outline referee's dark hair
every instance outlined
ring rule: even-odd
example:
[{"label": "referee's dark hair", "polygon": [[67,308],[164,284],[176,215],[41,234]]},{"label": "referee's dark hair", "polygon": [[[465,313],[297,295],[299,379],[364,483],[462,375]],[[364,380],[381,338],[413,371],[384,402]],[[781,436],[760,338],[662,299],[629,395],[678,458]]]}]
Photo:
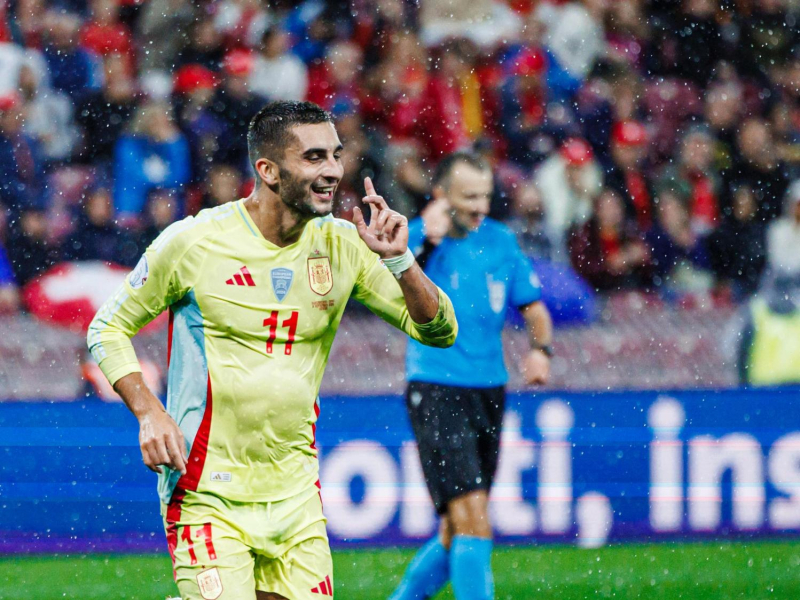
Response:
[{"label": "referee's dark hair", "polygon": [[477,170],[482,171],[491,170],[491,166],[487,160],[481,155],[473,151],[467,150],[452,153],[444,157],[438,164],[434,172],[432,179],[432,186],[448,189],[450,182],[450,176],[455,166],[463,163]]},{"label": "referee's dark hair", "polygon": [[286,147],[292,139],[293,135],[290,129],[296,125],[315,124],[329,122],[333,123],[333,115],[314,103],[294,101],[275,101],[267,104],[252,118],[248,128],[247,139],[249,160],[254,169],[256,161],[261,158],[266,158],[276,161],[282,159]]}]

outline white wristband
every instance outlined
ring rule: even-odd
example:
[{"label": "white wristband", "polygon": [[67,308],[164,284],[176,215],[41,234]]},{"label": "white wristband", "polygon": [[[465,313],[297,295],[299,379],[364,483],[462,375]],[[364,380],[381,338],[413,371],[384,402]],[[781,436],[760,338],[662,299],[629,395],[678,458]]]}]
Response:
[{"label": "white wristband", "polygon": [[415,257],[411,250],[407,249],[405,253],[397,257],[382,259],[383,263],[392,274],[398,279],[401,277],[402,273],[409,269],[415,262]]}]

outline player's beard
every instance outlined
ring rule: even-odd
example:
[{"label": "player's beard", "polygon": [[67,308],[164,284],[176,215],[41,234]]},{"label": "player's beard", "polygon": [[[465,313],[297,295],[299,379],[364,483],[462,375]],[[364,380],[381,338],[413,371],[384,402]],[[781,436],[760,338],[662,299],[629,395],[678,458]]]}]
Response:
[{"label": "player's beard", "polygon": [[332,205],[330,209],[319,210],[313,205],[311,186],[314,180],[306,180],[295,177],[289,170],[279,167],[279,174],[281,183],[279,193],[284,204],[303,216],[312,218],[322,216],[326,216],[332,212]]}]

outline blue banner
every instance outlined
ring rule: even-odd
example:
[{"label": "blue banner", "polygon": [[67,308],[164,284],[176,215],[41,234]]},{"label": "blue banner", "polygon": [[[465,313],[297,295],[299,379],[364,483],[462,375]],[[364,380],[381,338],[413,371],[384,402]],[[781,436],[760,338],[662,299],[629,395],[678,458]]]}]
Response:
[{"label": "blue banner", "polygon": [[[800,388],[784,389],[674,392],[553,393],[509,395],[507,402],[500,463],[492,498],[492,523],[500,541],[523,543],[561,542],[593,547],[616,541],[669,539],[679,537],[780,534],[800,531]],[[0,527],[0,552],[161,550],[165,549],[154,476],[141,464],[136,421],[123,406],[88,400],[62,403],[0,403],[0,501],[3,517]],[[426,488],[401,396],[322,398],[318,435],[323,501],[333,545],[372,545],[416,543],[435,532],[436,519]]]}]

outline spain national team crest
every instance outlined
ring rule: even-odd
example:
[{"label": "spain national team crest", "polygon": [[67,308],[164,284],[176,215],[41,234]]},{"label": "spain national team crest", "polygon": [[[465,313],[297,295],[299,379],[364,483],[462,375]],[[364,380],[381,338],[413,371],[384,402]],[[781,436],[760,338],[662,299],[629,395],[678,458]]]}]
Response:
[{"label": "spain national team crest", "polygon": [[271,270],[271,280],[276,299],[281,303],[288,293],[293,280],[293,271],[286,268],[276,268]]},{"label": "spain national team crest", "polygon": [[201,596],[205,600],[215,600],[221,596],[223,591],[223,587],[218,569],[215,567],[197,574],[196,578]]},{"label": "spain national team crest", "polygon": [[329,293],[333,286],[333,279],[329,257],[314,257],[308,259],[308,271],[310,287],[318,295],[323,296]]}]

